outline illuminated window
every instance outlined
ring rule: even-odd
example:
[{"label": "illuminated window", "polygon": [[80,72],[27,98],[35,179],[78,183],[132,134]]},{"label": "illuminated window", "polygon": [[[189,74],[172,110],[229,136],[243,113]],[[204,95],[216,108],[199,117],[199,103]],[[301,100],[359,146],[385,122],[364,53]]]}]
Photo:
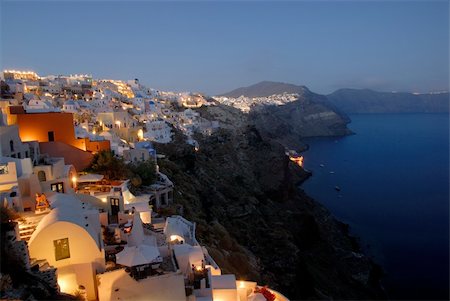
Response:
[{"label": "illuminated window", "polygon": [[64,193],[64,189],[63,182],[59,182],[57,183],[51,184],[51,190],[55,192],[62,193]]},{"label": "illuminated window", "polygon": [[55,259],[56,261],[68,258],[70,258],[69,242],[67,237],[63,239],[54,240],[53,242],[54,244],[55,254]]}]

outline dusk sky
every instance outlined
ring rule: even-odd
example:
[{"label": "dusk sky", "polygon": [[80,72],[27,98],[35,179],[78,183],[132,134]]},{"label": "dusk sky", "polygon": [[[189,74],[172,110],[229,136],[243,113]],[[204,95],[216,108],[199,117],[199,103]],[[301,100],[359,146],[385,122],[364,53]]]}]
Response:
[{"label": "dusk sky", "polygon": [[1,49],[2,69],[16,69],[35,70],[39,75],[58,74],[89,73],[96,78],[127,79],[139,78],[143,84],[162,90],[195,91],[217,94],[264,80],[280,81],[307,86],[315,92],[327,94],[339,88],[368,88],[386,91],[427,91],[448,90],[449,74],[449,1],[320,2],[299,1],[279,2],[240,1],[204,2],[102,1],[98,2],[78,1],[7,1],[1,0]]}]

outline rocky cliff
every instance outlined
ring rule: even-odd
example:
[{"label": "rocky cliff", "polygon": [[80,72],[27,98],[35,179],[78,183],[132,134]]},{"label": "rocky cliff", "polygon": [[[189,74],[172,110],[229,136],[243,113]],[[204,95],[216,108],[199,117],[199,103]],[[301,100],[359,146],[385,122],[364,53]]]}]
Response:
[{"label": "rocky cliff", "polygon": [[265,81],[248,87],[239,88],[223,95],[229,97],[237,97],[241,96],[250,97],[267,97],[275,94],[292,93],[298,94],[298,99],[280,106],[274,105],[254,105],[251,110],[249,120],[257,128],[261,135],[267,139],[275,140],[290,149],[303,149],[304,145],[300,142],[302,138],[315,136],[338,136],[347,135],[353,133],[346,127],[350,120],[347,115],[334,105],[328,101],[327,97],[312,92],[306,87],[283,83]]},{"label": "rocky cliff", "polygon": [[254,124],[255,118],[231,107],[211,106],[200,111],[203,116],[220,120],[223,127],[211,136],[196,137],[200,147],[198,151],[183,142],[181,135],[177,134],[174,142],[166,145],[157,145],[158,152],[165,154],[168,158],[159,162],[160,167],[175,183],[175,202],[182,205],[185,216],[197,223],[197,235],[202,244],[208,245],[208,250],[225,272],[237,273],[238,278],[255,280],[279,290],[292,299],[332,298],[337,299],[364,299],[383,298],[384,294],[379,285],[379,269],[370,259],[360,253],[356,240],[348,235],[348,228],[333,218],[326,209],[308,197],[297,187],[298,183],[307,178],[308,174],[288,159],[283,145],[261,133],[265,128]]},{"label": "rocky cliff", "polygon": [[316,136],[338,136],[347,135],[353,133],[346,127],[350,120],[347,115],[341,112],[335,107],[329,103],[326,97],[312,92],[306,88],[298,92],[299,96],[297,100],[281,106],[255,106],[250,113],[250,118],[262,135],[270,139],[274,139],[289,148],[296,148],[298,143],[302,138]]},{"label": "rocky cliff", "polygon": [[449,92],[439,93],[417,94],[407,93],[379,92],[367,89],[340,89],[327,96],[328,100],[339,109],[349,114],[352,113],[449,113]]}]

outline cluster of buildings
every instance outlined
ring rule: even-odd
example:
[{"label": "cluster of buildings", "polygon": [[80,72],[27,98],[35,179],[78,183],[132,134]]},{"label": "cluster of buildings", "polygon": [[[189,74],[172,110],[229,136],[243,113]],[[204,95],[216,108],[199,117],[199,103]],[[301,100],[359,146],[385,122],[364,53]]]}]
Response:
[{"label": "cluster of buildings", "polygon": [[193,93],[179,93],[158,91],[141,85],[137,79],[128,81],[110,80],[105,79],[97,80],[86,74],[65,76],[61,75],[41,77],[34,72],[28,71],[4,70],[3,79],[9,93],[14,96],[15,103],[22,106],[27,113],[50,112],[61,112],[72,113],[76,122],[76,136],[82,138],[89,137],[94,141],[109,140],[112,148],[119,156],[128,148],[133,148],[132,143],[142,140],[147,140],[159,143],[168,143],[172,141],[173,129],[177,128],[186,134],[186,140],[191,141],[193,132],[210,133],[218,128],[218,124],[207,120],[192,113],[192,110],[210,104],[202,95]]},{"label": "cluster of buildings", "polygon": [[[196,225],[179,215],[165,217],[158,214],[158,209],[170,206],[173,201],[173,182],[156,168],[157,180],[150,186],[147,194],[135,195],[129,190],[129,180],[108,180],[101,175],[82,172],[89,164],[96,153],[103,150],[109,150],[131,162],[158,160],[152,142],[166,143],[171,141],[173,126],[186,134],[187,141],[194,145],[193,133],[211,134],[219,126],[217,122],[203,119],[194,109],[206,104],[201,95],[165,93],[143,87],[135,80],[127,82],[107,80],[95,80],[89,75],[39,77],[36,73],[8,70],[3,73],[0,122],[0,198],[1,206],[20,214],[21,218],[6,223],[1,227],[2,241],[25,270],[39,278],[56,292],[75,294],[86,300],[138,300],[227,301],[288,300],[283,295],[251,281],[239,280],[232,274],[224,274],[204,246],[200,245],[195,236]],[[3,292],[2,298],[14,298],[14,292]]]},{"label": "cluster of buildings", "polygon": [[287,103],[292,102],[298,99],[299,95],[295,93],[284,93],[282,94],[277,94],[265,97],[251,97],[241,96],[236,98],[230,97],[218,96],[214,97],[215,100],[225,105],[232,106],[239,109],[243,112],[248,113],[254,106],[265,105],[273,105],[278,106],[283,105]]}]

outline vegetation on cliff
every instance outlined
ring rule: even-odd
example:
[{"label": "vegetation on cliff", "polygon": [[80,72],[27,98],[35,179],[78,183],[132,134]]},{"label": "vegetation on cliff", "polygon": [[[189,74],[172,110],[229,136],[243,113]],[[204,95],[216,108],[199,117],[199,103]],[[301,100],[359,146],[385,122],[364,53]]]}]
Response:
[{"label": "vegetation on cliff", "polygon": [[114,156],[114,154],[110,151],[102,151],[95,154],[90,166],[87,171],[104,175],[107,179],[114,180],[122,180],[129,179],[131,180],[132,188],[138,188],[144,185],[144,186],[152,184],[156,179],[156,174],[155,163],[152,158],[144,162],[134,162],[126,163],[123,158]]},{"label": "vegetation on cliff", "polygon": [[347,227],[333,218],[326,209],[305,195],[296,185],[309,175],[287,158],[284,146],[273,140],[265,137],[247,115],[228,107],[212,106],[201,110],[202,115],[217,115],[224,121],[224,127],[211,136],[196,136],[200,148],[196,152],[192,146],[185,144],[181,135],[177,134],[173,143],[165,145],[157,145],[158,152],[167,155],[166,159],[159,161],[161,171],[167,174],[175,184],[175,202],[183,206],[185,216],[197,223],[197,236],[224,271],[235,273],[240,279],[251,279],[279,290],[292,299],[334,298],[339,299],[364,299],[383,298],[384,294],[378,283],[378,271],[372,261],[361,253],[354,239],[349,237]]}]

